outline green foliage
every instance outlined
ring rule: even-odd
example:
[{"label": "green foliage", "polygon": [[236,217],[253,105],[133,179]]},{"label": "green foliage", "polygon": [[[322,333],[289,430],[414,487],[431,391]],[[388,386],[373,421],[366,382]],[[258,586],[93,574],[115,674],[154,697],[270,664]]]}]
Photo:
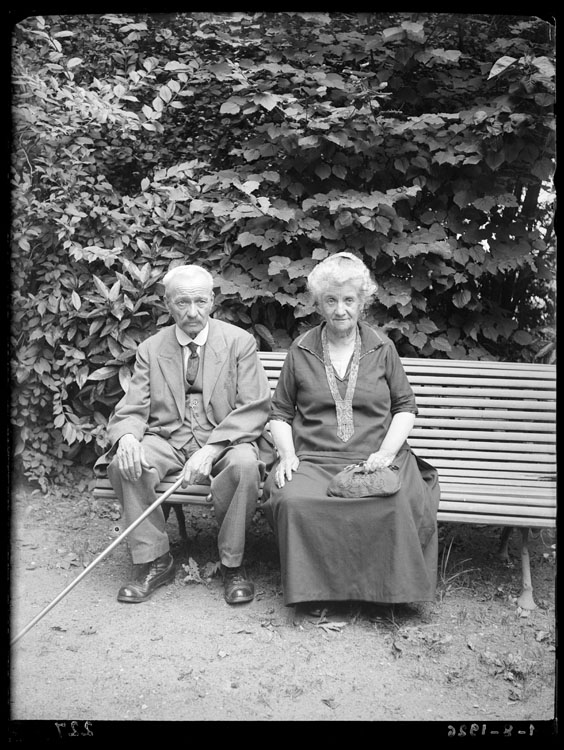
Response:
[{"label": "green foliage", "polygon": [[105,426],[109,413],[127,386],[137,344],[168,320],[158,281],[169,267],[186,262],[202,262],[217,276],[216,315],[253,332],[261,349],[282,349],[316,318],[305,289],[306,276],[318,260],[347,248],[366,260],[380,286],[366,318],[387,330],[403,356],[550,361],[554,356],[553,313],[554,259],[551,184],[554,161],[554,45],[549,25],[532,17],[401,13],[193,13],[30,17],[15,28],[13,42],[12,336],[15,449],[28,476],[45,481],[86,447],[98,453],[105,447]]}]

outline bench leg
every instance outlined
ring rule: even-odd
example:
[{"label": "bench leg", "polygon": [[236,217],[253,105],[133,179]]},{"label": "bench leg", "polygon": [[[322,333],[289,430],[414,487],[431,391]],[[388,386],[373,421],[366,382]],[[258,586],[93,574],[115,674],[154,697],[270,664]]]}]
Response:
[{"label": "bench leg", "polygon": [[509,542],[513,529],[512,527],[504,527],[501,534],[499,548],[498,547],[497,557],[503,562],[508,563],[510,562],[509,553]]},{"label": "bench leg", "polygon": [[171,508],[174,508],[180,535],[184,548],[188,550],[189,543],[186,529],[184,512],[183,511],[182,505],[169,503],[163,503],[163,511],[166,522],[170,513]]},{"label": "bench leg", "polygon": [[522,591],[518,599],[518,604],[522,609],[531,610],[535,609],[536,605],[534,601],[533,594],[532,581],[530,567],[530,558],[528,548],[528,541],[529,529],[524,527],[521,531],[521,554],[522,576]]}]

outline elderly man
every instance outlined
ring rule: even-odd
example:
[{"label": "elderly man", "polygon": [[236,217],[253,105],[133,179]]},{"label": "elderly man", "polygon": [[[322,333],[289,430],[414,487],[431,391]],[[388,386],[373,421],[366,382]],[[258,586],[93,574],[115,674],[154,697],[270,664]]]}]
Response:
[{"label": "elderly man", "polygon": [[[225,599],[230,605],[254,599],[254,585],[247,577],[243,562],[246,532],[253,516],[265,467],[258,448],[260,441],[264,446],[264,429],[269,415],[270,389],[251,334],[235,326],[210,317],[214,300],[212,275],[198,265],[174,267],[163,279],[166,305],[175,322],[140,343],[128,391],[116,406],[107,428],[112,447],[96,464],[96,468],[106,465],[109,479],[122,504],[127,525],[132,524],[156,498],[155,488],[167,474],[183,472],[183,484],[211,482],[211,493],[218,526],[218,545],[223,577]],[[133,564],[133,576],[120,588],[117,599],[121,602],[141,602],[147,600],[157,588],[174,580],[175,571],[162,508],[158,508],[130,533],[129,543]]]}]

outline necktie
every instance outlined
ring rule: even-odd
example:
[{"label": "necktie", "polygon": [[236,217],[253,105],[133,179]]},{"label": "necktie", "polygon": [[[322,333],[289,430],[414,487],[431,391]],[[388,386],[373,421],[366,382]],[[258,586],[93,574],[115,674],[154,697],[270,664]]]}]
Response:
[{"label": "necktie", "polygon": [[189,384],[192,385],[196,377],[198,371],[199,361],[199,355],[197,350],[197,346],[194,342],[190,342],[188,346],[190,349],[190,355],[187,361],[186,374],[186,379]]}]

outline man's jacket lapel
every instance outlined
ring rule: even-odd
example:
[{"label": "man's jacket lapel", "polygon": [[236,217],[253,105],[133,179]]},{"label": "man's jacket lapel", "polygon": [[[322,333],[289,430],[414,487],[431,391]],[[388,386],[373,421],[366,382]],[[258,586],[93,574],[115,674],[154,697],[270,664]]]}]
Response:
[{"label": "man's jacket lapel", "polygon": [[185,392],[184,381],[183,358],[182,348],[176,338],[174,326],[172,326],[157,356],[162,373],[171,391],[178,410],[180,419],[183,420],[185,411]]},{"label": "man's jacket lapel", "polygon": [[212,394],[229,353],[229,346],[214,320],[210,317],[209,322],[209,330],[207,342],[205,348],[205,352],[202,375],[203,379],[203,398],[204,408],[209,405]]}]

